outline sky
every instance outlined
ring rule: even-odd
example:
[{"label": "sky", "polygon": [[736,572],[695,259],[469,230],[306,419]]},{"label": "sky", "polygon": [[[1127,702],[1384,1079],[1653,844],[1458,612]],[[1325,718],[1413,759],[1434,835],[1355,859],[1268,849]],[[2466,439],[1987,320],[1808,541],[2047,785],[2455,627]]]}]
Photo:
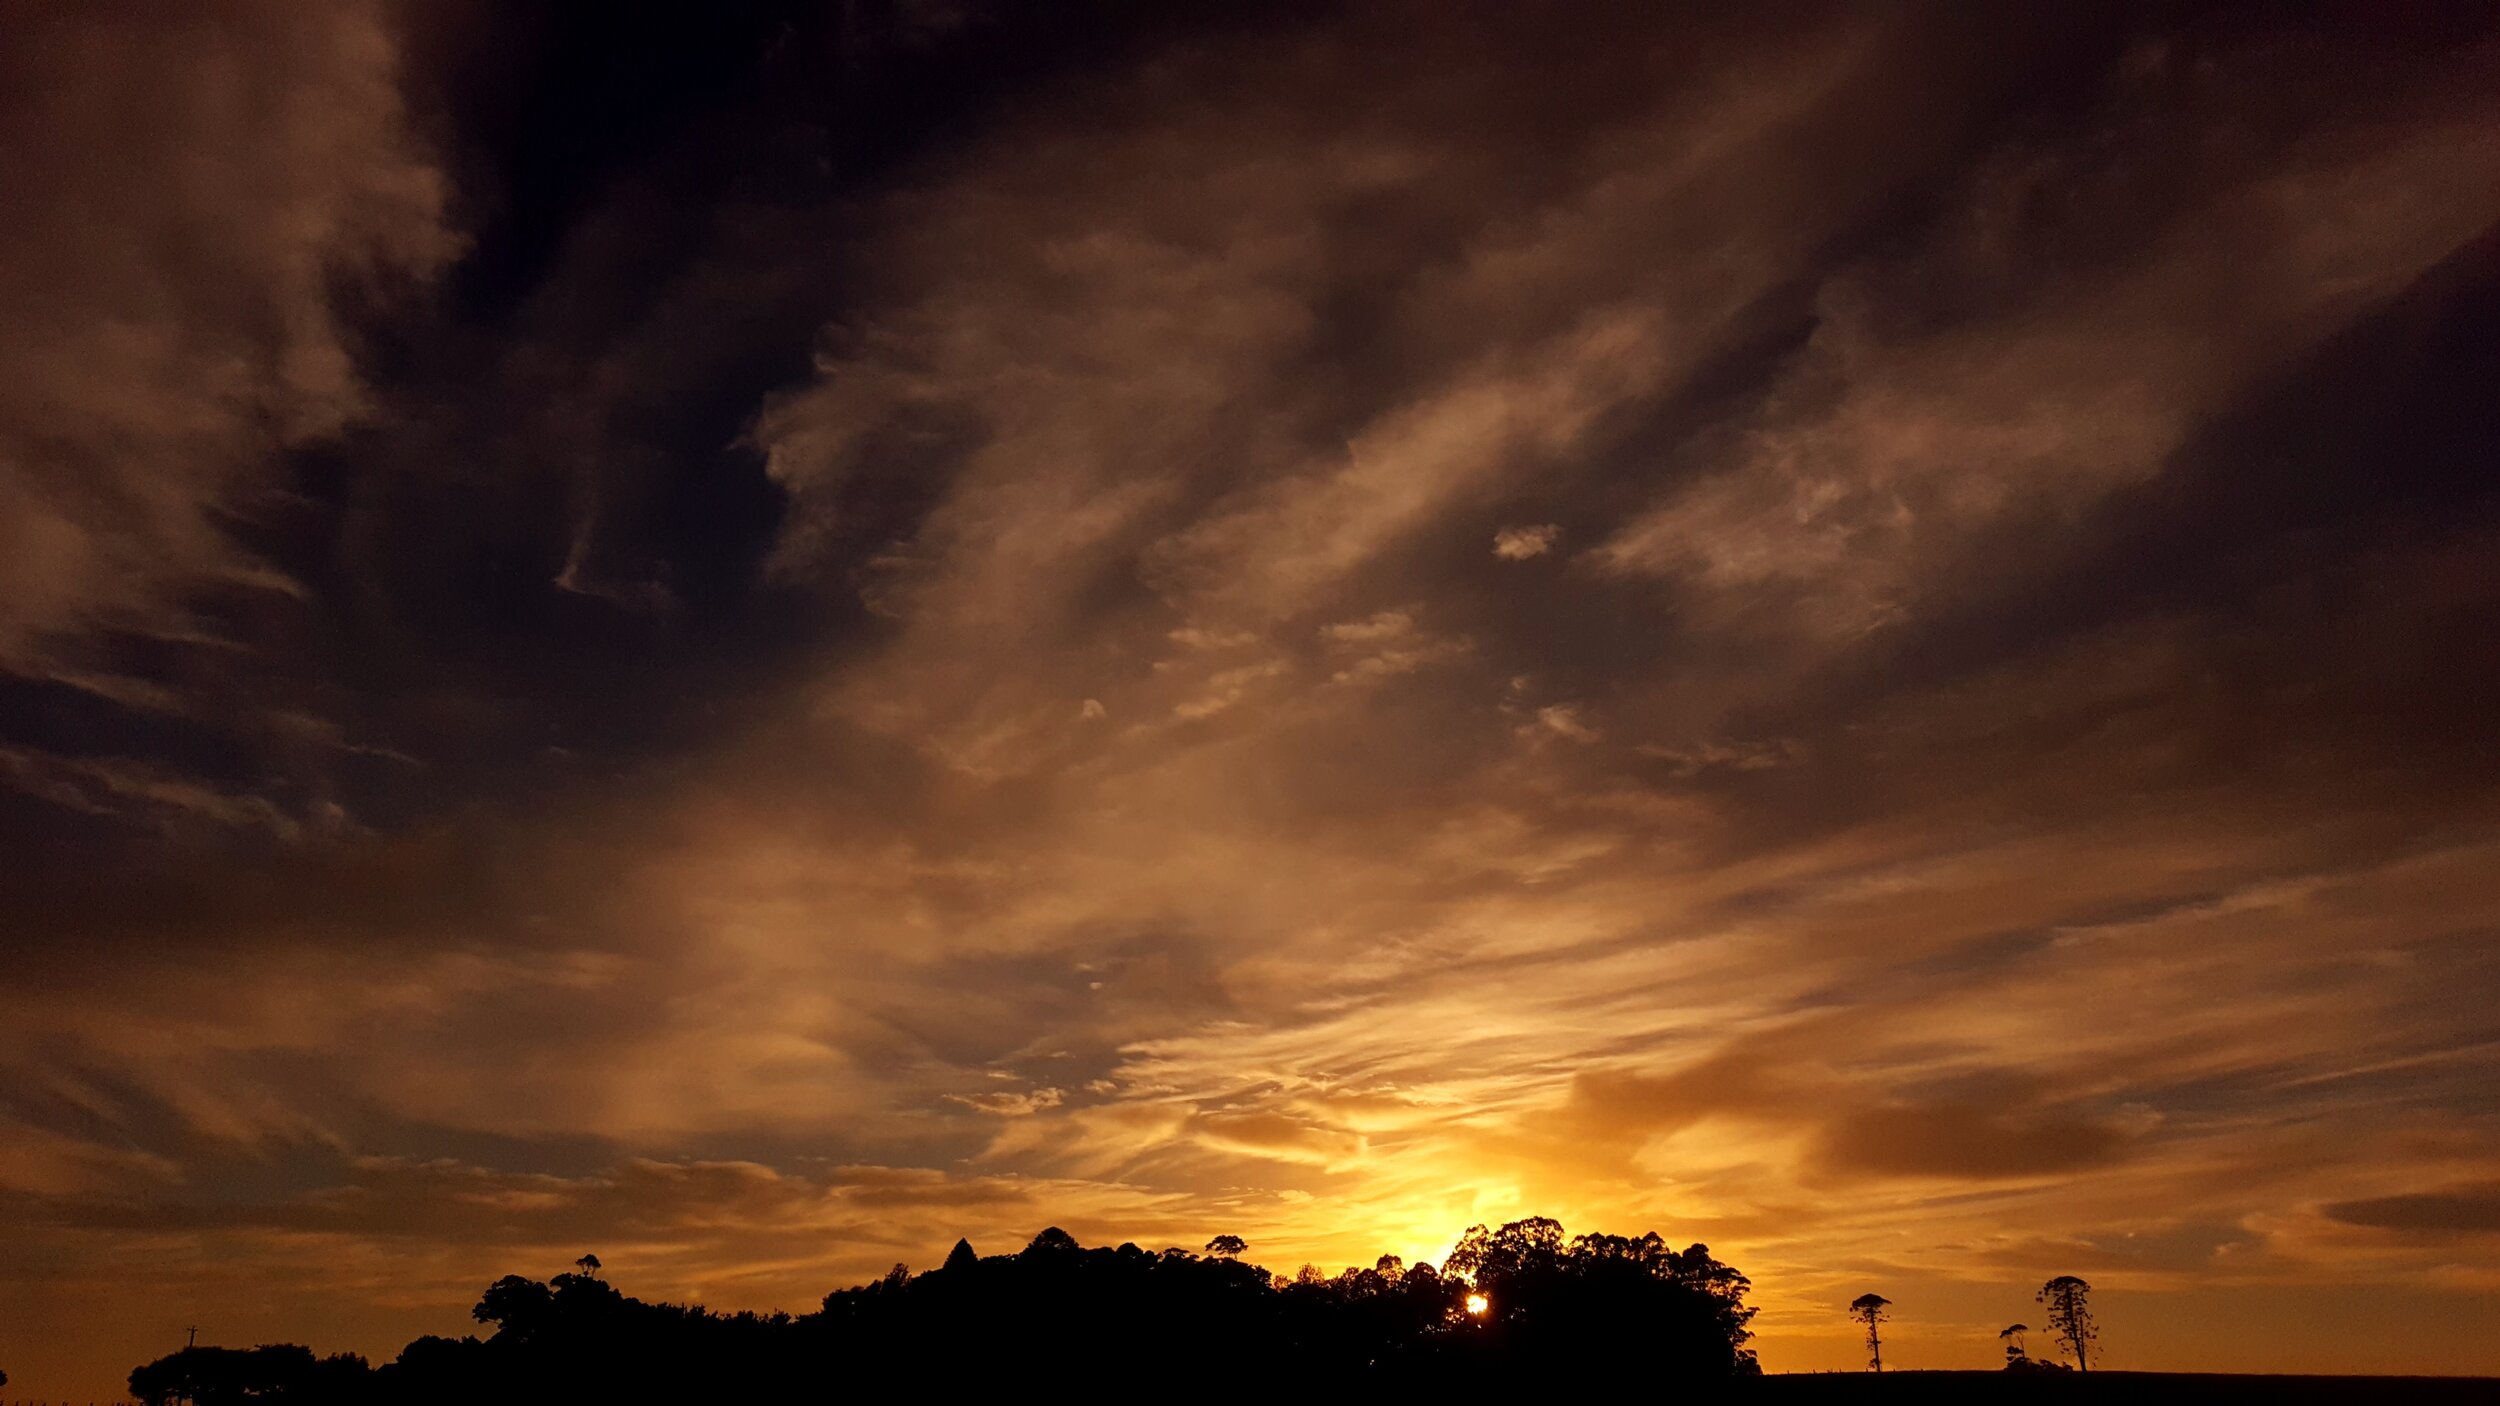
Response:
[{"label": "sky", "polygon": [[627,1293],[762,1309],[1060,1224],[1088,1243],[1197,1244],[1233,1232],[1272,1268],[1438,1258],[1467,1226],[1545,1213],[1570,1227],[1700,1241],[1753,1277],[1767,1370],[1862,1366],[1848,1300],[1883,1293],[1892,1365],[1987,1367],[2050,1276],[2089,1278],[2111,1367],[2500,1373],[2500,34],[2487,7],[997,3],[658,6],[204,2],[11,6],[0,23],[0,1260],[0,1359],[14,1395],[100,1397],[184,1336],[371,1354],[467,1321],[485,1283],[598,1253]]}]

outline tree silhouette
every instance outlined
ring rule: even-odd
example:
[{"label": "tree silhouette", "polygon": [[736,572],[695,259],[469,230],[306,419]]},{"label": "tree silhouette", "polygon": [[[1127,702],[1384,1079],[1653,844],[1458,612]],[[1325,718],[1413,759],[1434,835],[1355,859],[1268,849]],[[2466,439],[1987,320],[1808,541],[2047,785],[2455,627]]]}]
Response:
[{"label": "tree silhouette", "polygon": [[1470,1227],[1443,1267],[1487,1300],[1480,1313],[1466,1314],[1462,1293],[1460,1312],[1523,1371],[1560,1371],[1623,1352],[1625,1344],[1643,1343],[1647,1370],[1669,1376],[1720,1377],[1758,1372],[1753,1354],[1744,1347],[1754,1310],[1741,1302],[1751,1283],[1699,1244],[1674,1252],[1653,1232],[1636,1238],[1590,1233],[1565,1242],[1563,1226],[1550,1218],[1532,1217],[1496,1228]]},{"label": "tree silhouette", "polygon": [[525,1341],[537,1335],[549,1322],[552,1316],[554,1298],[551,1286],[516,1275],[507,1275],[490,1285],[472,1311],[473,1318],[482,1324],[495,1324],[499,1336],[508,1333],[517,1341]]},{"label": "tree silhouette", "polygon": [[1848,1305],[1851,1316],[1865,1324],[1866,1340],[1870,1353],[1870,1367],[1879,1375],[1882,1370],[1880,1347],[1879,1324],[1888,1317],[1889,1300],[1870,1292],[1859,1296]]},{"label": "tree silhouette", "polygon": [[1023,1256],[1038,1259],[1074,1253],[1082,1248],[1075,1238],[1059,1227],[1051,1226],[1038,1233],[1022,1252]]},{"label": "tree silhouette", "polygon": [[1549,1266],[1559,1257],[1563,1241],[1563,1228],[1559,1222],[1546,1217],[1532,1217],[1503,1225],[1498,1231],[1489,1231],[1482,1224],[1469,1228],[1444,1265],[1451,1272],[1476,1277],[1480,1282],[1497,1281],[1513,1275]]},{"label": "tree silhouette", "polygon": [[2051,1331],[2062,1347],[2074,1355],[2078,1370],[2088,1372],[2088,1355],[2098,1335],[2088,1304],[2089,1284],[2078,1276],[2064,1275],[2048,1281],[2036,1295],[2036,1300],[2047,1308]]},{"label": "tree silhouette", "polygon": [[576,1268],[586,1277],[595,1277],[603,1266],[596,1253],[584,1255],[575,1261]]},{"label": "tree silhouette", "polygon": [[1219,1234],[1206,1243],[1205,1249],[1209,1254],[1228,1259],[1235,1259],[1245,1253],[1248,1247],[1246,1241],[1237,1235],[1227,1234]]},{"label": "tree silhouette", "polygon": [[319,1359],[309,1348],[293,1344],[275,1344],[243,1349],[192,1346],[133,1370],[127,1381],[133,1395],[152,1406],[180,1401],[202,1406],[234,1406],[267,1401],[333,1402],[359,1400],[370,1382],[370,1367],[362,1357],[346,1353]]},{"label": "tree silhouette", "polygon": [[287,1344],[244,1350],[188,1348],[132,1372],[132,1395],[155,1404],[193,1396],[204,1406],[294,1402],[301,1406],[539,1406],[562,1401],[793,1401],[890,1392],[940,1366],[954,1395],[1033,1395],[1042,1364],[1070,1362],[1072,1353],[1117,1355],[1118,1379],[1080,1383],[1093,1395],[1122,1398],[1119,1385],[1195,1381],[1214,1363],[1253,1363],[1277,1380],[1327,1382],[1364,1395],[1538,1397],[1555,1383],[1627,1372],[1661,1383],[1696,1384],[1754,1373],[1746,1277],[1698,1245],[1671,1251],[1657,1234],[1565,1236],[1558,1222],[1531,1220],[1471,1231],[1449,1273],[1387,1256],[1331,1276],[1314,1267],[1285,1280],[1244,1259],[1238,1237],[1218,1237],[1219,1254],[1086,1247],[1054,1226],[1017,1253],[982,1258],[960,1240],[941,1269],[913,1275],[906,1267],[828,1295],[805,1315],[726,1313],[632,1298],[582,1268],[541,1282],[510,1275],[488,1284],[472,1312],[485,1336],[419,1338],[380,1367]]},{"label": "tree silhouette", "polygon": [[1998,1335],[2000,1341],[2005,1343],[2005,1354],[2009,1368],[2028,1359],[2023,1336],[2030,1330],[2027,1324],[2015,1323],[2000,1331]]}]

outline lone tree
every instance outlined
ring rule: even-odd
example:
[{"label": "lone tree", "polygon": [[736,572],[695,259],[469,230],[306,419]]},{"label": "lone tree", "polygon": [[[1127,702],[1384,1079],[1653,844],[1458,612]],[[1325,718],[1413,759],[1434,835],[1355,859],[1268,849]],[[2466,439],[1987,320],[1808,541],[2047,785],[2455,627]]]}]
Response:
[{"label": "lone tree", "polygon": [[2037,1294],[2036,1300],[2047,1308],[2050,1330],[2062,1347],[2074,1354],[2078,1370],[2088,1371],[2088,1355],[2098,1336],[2088,1305],[2089,1284],[2078,1276],[2064,1275],[2048,1281]]},{"label": "lone tree", "polygon": [[603,1265],[596,1254],[586,1254],[575,1261],[576,1268],[586,1277],[596,1277]]},{"label": "lone tree", "polygon": [[2006,1360],[2009,1366],[2028,1360],[2023,1336],[2031,1329],[2027,1324],[2015,1323],[2000,1331],[1998,1336],[2005,1345]]},{"label": "lone tree", "polygon": [[1020,1254],[1021,1258],[1034,1260],[1079,1254],[1083,1247],[1067,1232],[1058,1226],[1050,1226],[1039,1232]]},{"label": "lone tree", "polygon": [[1849,1309],[1852,1317],[1864,1323],[1872,1370],[1879,1374],[1882,1370],[1880,1350],[1879,1324],[1888,1318],[1889,1300],[1871,1292],[1862,1295],[1851,1302]]},{"label": "lone tree", "polygon": [[1209,1241],[1205,1248],[1208,1253],[1226,1259],[1236,1258],[1247,1251],[1247,1244],[1240,1236],[1228,1234],[1219,1234]]}]

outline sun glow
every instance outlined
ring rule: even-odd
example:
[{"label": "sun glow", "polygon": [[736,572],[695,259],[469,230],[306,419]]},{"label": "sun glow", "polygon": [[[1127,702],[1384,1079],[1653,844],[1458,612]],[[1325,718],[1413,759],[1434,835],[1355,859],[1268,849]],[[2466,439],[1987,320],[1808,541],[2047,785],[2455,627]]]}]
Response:
[{"label": "sun glow", "polygon": [[1489,1297],[1480,1293],[1471,1293],[1465,1297],[1465,1309],[1470,1315],[1481,1316],[1489,1310]]}]

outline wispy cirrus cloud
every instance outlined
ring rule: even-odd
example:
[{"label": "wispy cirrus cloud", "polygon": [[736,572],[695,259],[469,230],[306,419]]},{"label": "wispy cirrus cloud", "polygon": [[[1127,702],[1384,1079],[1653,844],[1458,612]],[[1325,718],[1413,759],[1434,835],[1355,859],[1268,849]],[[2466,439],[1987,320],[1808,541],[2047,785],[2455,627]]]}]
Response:
[{"label": "wispy cirrus cloud", "polygon": [[17,195],[0,291],[13,330],[0,399],[0,516],[8,534],[0,604],[0,657],[17,664],[70,651],[92,630],[162,628],[191,592],[297,589],[235,539],[229,524],[252,517],[257,496],[283,487],[276,459],[287,448],[334,435],[371,409],[332,290],[429,276],[459,248],[445,217],[446,181],[415,135],[397,85],[395,40],[376,6],[338,6],[312,22],[288,7],[245,3],[194,9],[180,17],[62,13],[21,17],[9,67],[21,104],[0,140],[0,177]]}]

